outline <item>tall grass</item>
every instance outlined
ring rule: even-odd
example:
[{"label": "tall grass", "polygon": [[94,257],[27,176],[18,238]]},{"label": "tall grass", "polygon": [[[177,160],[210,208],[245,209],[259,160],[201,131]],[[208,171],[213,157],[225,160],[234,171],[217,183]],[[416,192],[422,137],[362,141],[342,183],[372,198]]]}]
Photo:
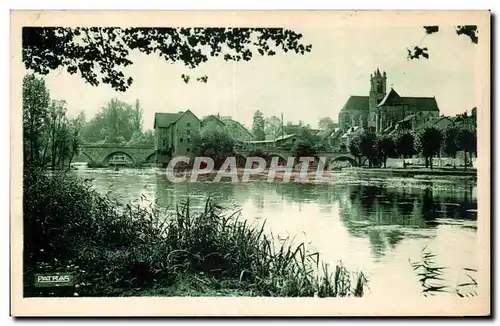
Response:
[{"label": "tall grass", "polygon": [[[120,203],[110,197],[99,194],[89,184],[69,174],[45,175],[42,171],[27,170],[24,177],[24,282],[25,296],[115,296],[151,294],[156,295],[182,295],[191,291],[207,295],[216,294],[262,296],[307,296],[330,297],[363,296],[366,285],[366,279],[363,273],[351,273],[342,264],[332,267],[320,261],[319,254],[309,252],[304,244],[294,245],[290,241],[277,245],[272,236],[264,233],[264,225],[250,225],[237,213],[227,212],[209,198],[201,211],[192,211],[189,200],[171,214],[166,214],[154,204],[147,208]],[[74,288],[42,289],[33,287],[33,273],[44,272],[71,271],[77,276],[78,282]]]},{"label": "tall grass", "polygon": [[444,278],[444,271],[447,267],[438,266],[435,260],[436,254],[433,253],[425,247],[421,250],[421,261],[410,262],[419,279],[418,280],[422,288],[422,292],[424,296],[434,296],[441,293],[453,294],[462,297],[472,297],[477,296],[477,290],[478,284],[475,278],[471,274],[478,271],[474,269],[468,268],[462,268],[463,276],[468,280],[460,282],[453,287],[449,285],[446,285]]}]

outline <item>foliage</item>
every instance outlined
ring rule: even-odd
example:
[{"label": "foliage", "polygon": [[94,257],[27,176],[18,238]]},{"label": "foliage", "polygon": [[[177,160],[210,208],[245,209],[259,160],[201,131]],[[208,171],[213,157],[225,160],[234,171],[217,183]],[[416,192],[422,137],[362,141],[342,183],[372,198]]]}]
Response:
[{"label": "foliage", "polygon": [[360,150],[361,139],[360,135],[355,135],[355,136],[351,138],[347,145],[347,149],[349,153],[358,159],[358,165],[361,166],[361,160],[362,154]]},{"label": "foliage", "polygon": [[225,129],[221,129],[216,127],[210,126],[203,127],[200,131],[200,134],[193,137],[193,143],[194,153],[199,156],[211,157],[214,160],[216,168],[220,167],[227,157],[234,156],[234,141]]},{"label": "foliage", "polygon": [[396,132],[393,136],[395,147],[396,154],[404,158],[412,156],[416,153],[414,146],[414,140],[415,138],[413,134],[405,130],[401,130]]},{"label": "foliage", "polygon": [[376,145],[375,143],[376,152],[378,156],[381,160],[384,165],[384,169],[386,167],[386,163],[388,158],[394,156],[395,154],[395,147],[394,140],[390,137],[386,135],[382,135],[376,139]]},{"label": "foliage", "polygon": [[259,109],[254,113],[252,129],[254,137],[254,139],[258,141],[265,140],[265,121],[262,113]]},{"label": "foliage", "polygon": [[449,126],[443,130],[443,132],[442,147],[445,154],[453,158],[455,158],[458,151],[458,145],[457,140],[458,132],[458,128],[454,126]]},{"label": "foliage", "polygon": [[303,157],[311,157],[315,155],[316,154],[316,150],[311,142],[310,142],[306,139],[298,139],[294,144],[292,148],[292,152],[294,156],[294,157],[298,158]]},{"label": "foliage", "polygon": [[[478,44],[478,30],[476,25],[461,25],[459,26],[455,26],[455,30],[458,35],[465,35],[470,38],[470,41],[475,44]],[[428,47],[414,46],[411,48],[407,48],[408,56],[410,60],[423,58],[427,59],[429,58]],[[424,28],[426,35],[433,34],[439,32],[439,26],[424,26]]]},{"label": "foliage", "polygon": [[377,158],[376,146],[376,136],[374,133],[368,132],[363,132],[360,136],[359,147],[359,151],[361,155],[367,157],[369,163],[369,167],[372,167]]},{"label": "foliage", "polygon": [[[311,51],[311,45],[301,44],[302,35],[290,30],[278,28],[131,28],[103,27],[80,27],[76,28],[62,27],[23,27],[22,32],[22,59],[26,68],[41,74],[47,74],[51,71],[62,68],[71,74],[79,74],[85,81],[95,87],[101,83],[109,84],[115,91],[126,91],[133,82],[133,78],[125,76],[122,69],[133,64],[130,58],[130,52],[136,50],[148,55],[155,54],[169,63],[183,62],[188,68],[193,69],[206,62],[212,57],[221,57],[227,61],[250,61],[256,54],[272,56],[279,51],[303,54]],[[197,77],[198,81],[207,82],[208,76]],[[182,78],[186,82],[190,81],[190,76],[183,74]]]},{"label": "foliage", "polygon": [[133,105],[123,102],[113,97],[90,121],[84,124],[82,139],[86,142],[93,143],[134,144],[153,144],[154,142],[152,131],[143,131],[143,112],[138,101]]},{"label": "foliage", "polygon": [[276,116],[272,116],[270,117],[265,118],[265,123],[264,127],[265,137],[268,140],[273,140],[281,136],[282,136],[282,120]]},{"label": "foliage", "polygon": [[475,131],[470,128],[466,126],[460,126],[457,133],[457,145],[459,150],[463,150],[465,154],[464,161],[464,167],[467,168],[467,153],[476,153],[477,149],[477,136]]},{"label": "foliage", "polygon": [[430,163],[430,168],[433,169],[433,157],[439,154],[441,147],[443,136],[442,131],[434,127],[427,127],[420,130],[417,134],[415,138],[415,146],[416,151],[420,152],[425,159],[427,168]]},{"label": "foliage", "polygon": [[329,117],[324,117],[319,120],[318,125],[319,129],[324,130],[329,130],[335,126],[335,124],[333,120]]},{"label": "foliage", "polygon": [[424,247],[421,252],[421,261],[414,262],[410,262],[414,270],[419,278],[419,282],[422,287],[422,292],[424,296],[433,296],[439,293],[452,293],[460,297],[468,297],[477,296],[477,288],[478,284],[475,279],[475,278],[470,275],[471,272],[476,272],[476,270],[468,268],[463,268],[464,273],[468,280],[468,281],[460,283],[453,288],[444,284],[443,272],[447,268],[443,267],[437,266],[435,260],[436,255]]},{"label": "foliage", "polygon": [[23,80],[23,156],[25,165],[44,166],[50,163],[52,168],[61,168],[71,161],[74,155],[78,154],[78,149],[80,142],[80,135],[82,123],[80,116],[70,121],[66,115],[66,103],[63,101],[52,100],[48,91],[42,78],[38,78],[32,74],[27,74]]},{"label": "foliage", "polygon": [[[75,292],[80,296],[116,296],[135,295],[155,289],[167,289],[188,283],[193,290],[202,290],[210,293],[224,285],[228,291],[242,292],[252,296],[309,296],[330,297],[363,296],[366,280],[362,273],[352,274],[341,264],[330,270],[329,266],[319,262],[319,254],[309,252],[303,244],[294,245],[292,241],[280,244],[274,237],[264,234],[264,225],[250,225],[237,213],[228,212],[208,199],[204,209],[193,213],[188,201],[176,209],[176,213],[164,215],[163,208],[152,202],[147,208],[147,201],[143,197],[143,206],[121,204],[109,196],[102,196],[92,189],[90,182],[83,182],[72,174],[64,173],[51,175],[35,170],[25,170],[24,203],[24,296],[73,296]],[[78,280],[76,287],[46,288],[35,288],[32,283],[34,272],[73,272]]]}]

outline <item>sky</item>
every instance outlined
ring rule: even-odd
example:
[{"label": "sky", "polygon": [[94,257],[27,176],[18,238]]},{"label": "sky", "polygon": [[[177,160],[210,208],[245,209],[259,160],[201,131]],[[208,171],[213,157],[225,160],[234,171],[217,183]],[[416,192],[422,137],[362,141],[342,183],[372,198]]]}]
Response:
[{"label": "sky", "polygon": [[[113,97],[132,104],[138,98],[144,113],[144,129],[152,129],[154,112],[176,112],[189,109],[200,117],[212,114],[228,115],[251,128],[254,111],[261,110],[266,117],[283,115],[284,121],[305,122],[316,128],[320,118],[329,117],[337,122],[339,112],[350,95],[369,95],[370,74],[378,68],[387,72],[388,90],[391,85],[402,96],[435,96],[442,115],[454,115],[469,110],[476,105],[477,90],[475,90],[477,47],[466,36],[457,36],[452,26],[440,28],[439,33],[426,36],[422,27],[410,28],[390,28],[294,29],[304,35],[303,43],[312,44],[312,51],[304,55],[280,52],[274,57],[255,56],[250,62],[232,63],[216,58],[191,71],[181,63],[171,64],[156,56],[132,52],[130,59],[135,63],[124,70],[125,75],[134,77],[134,84],[124,93],[114,91],[109,85],[103,84],[95,87],[88,84],[78,75],[70,75],[60,69],[49,74],[45,79],[52,98],[67,101],[68,115],[73,116],[84,110],[88,119],[94,115]],[[407,47],[416,45],[429,47],[429,59],[407,60]],[[208,83],[192,81],[186,85],[180,77],[184,72],[196,76],[208,75]]]}]

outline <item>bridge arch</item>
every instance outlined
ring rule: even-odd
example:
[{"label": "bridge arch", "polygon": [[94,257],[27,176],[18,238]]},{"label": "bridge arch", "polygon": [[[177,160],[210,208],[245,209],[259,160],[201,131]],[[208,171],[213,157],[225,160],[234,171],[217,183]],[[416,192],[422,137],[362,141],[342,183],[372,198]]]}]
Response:
[{"label": "bridge arch", "polygon": [[153,152],[145,157],[144,162],[145,163],[155,163],[156,161],[156,151]]},{"label": "bridge arch", "polygon": [[341,155],[330,159],[330,161],[328,163],[329,166],[336,162],[347,161],[353,166],[356,167],[358,166],[358,163],[354,157],[347,155]]},{"label": "bridge arch", "polygon": [[109,161],[112,156],[119,154],[124,155],[130,159],[132,163],[132,165],[136,165],[137,161],[133,156],[128,153],[124,151],[112,151],[112,152],[106,155],[103,160],[102,159],[103,164],[108,164]]}]

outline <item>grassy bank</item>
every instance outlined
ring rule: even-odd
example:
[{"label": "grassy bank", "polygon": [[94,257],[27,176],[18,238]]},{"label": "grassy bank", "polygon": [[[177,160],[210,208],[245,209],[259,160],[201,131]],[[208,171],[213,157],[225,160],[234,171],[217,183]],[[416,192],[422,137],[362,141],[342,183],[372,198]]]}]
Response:
[{"label": "grassy bank", "polygon": [[408,167],[406,168],[346,168],[341,171],[360,177],[370,176],[383,177],[404,177],[420,179],[429,179],[431,180],[437,178],[441,179],[456,180],[460,179],[471,180],[477,180],[477,170],[473,169],[463,170],[465,169],[436,168],[432,169],[423,167]]},{"label": "grassy bank", "polygon": [[[194,295],[299,296],[339,297],[363,295],[366,283],[363,273],[351,273],[342,265],[332,267],[320,262],[318,253],[310,253],[303,244],[284,243],[278,246],[272,237],[263,233],[263,226],[248,225],[240,216],[226,211],[211,200],[207,200],[204,210],[193,212],[187,202],[173,214],[167,216],[163,209],[150,205],[148,209],[119,203],[94,191],[89,182],[82,181],[71,174],[59,173],[48,177],[43,171],[27,170],[24,176],[23,210],[24,230],[24,296],[121,296],[154,295],[171,296]],[[34,273],[71,272],[78,278],[75,287],[45,288],[34,288]]]}]

